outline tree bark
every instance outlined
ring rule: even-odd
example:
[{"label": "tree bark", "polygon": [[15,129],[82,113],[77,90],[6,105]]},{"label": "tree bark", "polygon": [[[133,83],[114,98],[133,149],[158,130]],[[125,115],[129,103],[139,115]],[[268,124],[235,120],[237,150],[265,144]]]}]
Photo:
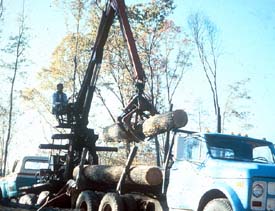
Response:
[{"label": "tree bark", "polygon": [[[83,174],[81,174],[85,177],[81,179],[83,179],[87,182],[94,182],[99,184],[103,184],[109,185],[116,184],[119,180],[124,168],[124,166],[118,166],[96,165],[87,165],[89,166],[85,166],[83,170]],[[162,174],[161,170],[157,167],[151,166],[134,166],[132,167],[131,167],[129,172],[126,177],[125,183],[128,184],[136,185],[155,186],[162,184]],[[73,173],[73,177],[75,178],[78,173],[79,169],[80,168],[76,167]]]},{"label": "tree bark", "polygon": [[148,137],[156,135],[167,131],[173,129],[183,127],[187,124],[188,120],[188,118],[186,112],[182,110],[177,110],[169,112],[168,112],[164,114],[158,114],[146,120],[143,124],[143,132],[146,137]]}]

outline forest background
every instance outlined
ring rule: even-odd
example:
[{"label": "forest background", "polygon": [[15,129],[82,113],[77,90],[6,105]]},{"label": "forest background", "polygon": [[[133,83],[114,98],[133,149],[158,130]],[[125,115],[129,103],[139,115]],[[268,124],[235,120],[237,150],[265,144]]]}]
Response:
[{"label": "forest background", "polygon": [[[273,90],[274,90],[275,66],[274,52],[275,46],[275,2],[271,0],[253,1],[198,0],[152,1],[126,1],[129,9],[129,18],[144,68],[147,74],[147,91],[159,111],[163,112],[169,110],[169,104],[173,102],[173,107],[186,110],[189,117],[189,122],[185,129],[196,131],[216,131],[218,107],[221,114],[222,131],[228,133],[234,132],[274,141],[273,122],[275,116]],[[38,144],[51,142],[50,136],[55,133],[55,119],[51,114],[51,96],[58,82],[64,83],[66,93],[70,96],[74,94],[73,83],[78,90],[89,58],[104,1],[69,1],[1,0],[0,57],[1,76],[0,113],[1,119],[0,126],[1,156],[4,161],[5,148],[9,153],[9,160],[28,154],[42,154],[38,149]],[[99,134],[103,127],[112,124],[114,119],[121,113],[122,109],[134,90],[131,68],[119,29],[119,25],[116,21],[106,46],[105,55],[98,86],[97,96],[94,102],[91,117],[91,125]],[[152,144],[149,151],[155,150]],[[163,141],[159,140],[162,149]],[[148,145],[143,149],[148,151]]]}]

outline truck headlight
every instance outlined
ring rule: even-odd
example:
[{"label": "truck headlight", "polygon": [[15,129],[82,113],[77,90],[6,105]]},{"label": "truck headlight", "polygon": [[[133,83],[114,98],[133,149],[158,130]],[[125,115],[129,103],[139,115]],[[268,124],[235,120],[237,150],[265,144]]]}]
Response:
[{"label": "truck headlight", "polygon": [[257,184],[255,185],[254,185],[252,189],[252,193],[254,197],[258,198],[262,196],[264,192],[264,189],[262,185],[258,184]]}]

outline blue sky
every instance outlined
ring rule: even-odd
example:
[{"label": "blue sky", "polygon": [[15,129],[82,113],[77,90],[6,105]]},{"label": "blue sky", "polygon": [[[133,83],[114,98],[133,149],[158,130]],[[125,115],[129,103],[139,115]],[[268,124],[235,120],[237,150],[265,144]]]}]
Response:
[{"label": "blue sky", "polygon": [[[226,95],[226,88],[229,83],[250,77],[251,81],[247,88],[253,99],[246,107],[254,113],[251,122],[255,127],[251,131],[247,131],[249,135],[255,136],[260,138],[265,137],[271,140],[275,141],[275,132],[273,126],[275,118],[275,112],[273,108],[275,103],[274,91],[275,69],[275,0],[175,0],[177,7],[172,18],[183,30],[188,31],[187,22],[187,18],[191,13],[199,11],[208,16],[218,27],[223,53],[219,60],[219,82],[221,99]],[[55,7],[51,0],[26,0],[26,6],[28,13],[27,23],[30,27],[31,38],[29,56],[33,63],[27,68],[31,73],[27,85],[32,87],[35,83],[33,75],[41,68],[48,66],[53,49],[67,32],[66,23],[62,9]],[[201,73],[200,64],[194,61],[193,69],[186,74],[185,78],[187,82],[184,83],[178,93],[175,103],[175,108],[184,108],[188,111],[193,109],[188,105],[188,101],[194,101],[201,97],[206,107],[211,107],[211,94],[206,81]],[[4,2],[6,9],[5,26],[5,31],[4,35],[7,36],[15,32],[17,13],[22,1],[20,0],[10,0]],[[245,133],[232,126],[232,131]],[[125,0],[126,4],[134,1],[131,0]],[[142,2],[141,0],[137,0],[134,2]],[[192,123],[190,123],[190,129],[192,129]],[[26,125],[24,130],[27,130]]]},{"label": "blue sky", "polygon": [[251,81],[248,88],[253,99],[247,107],[255,114],[251,121],[256,127],[247,133],[260,137],[266,137],[275,140],[275,135],[273,127],[273,122],[275,117],[274,106],[274,97],[275,61],[274,57],[275,45],[275,0],[233,0],[229,1],[223,0],[199,0],[195,1],[187,0],[182,1],[176,0],[177,8],[174,15],[176,22],[181,25],[183,29],[187,29],[186,19],[191,12],[201,11],[211,19],[218,26],[223,52],[219,60],[220,96],[226,94],[224,89],[227,84],[234,81],[249,77]]}]

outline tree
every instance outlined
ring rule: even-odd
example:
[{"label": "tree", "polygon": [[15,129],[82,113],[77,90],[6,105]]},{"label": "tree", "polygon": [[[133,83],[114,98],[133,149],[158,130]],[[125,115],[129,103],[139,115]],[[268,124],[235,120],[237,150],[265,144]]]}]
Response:
[{"label": "tree", "polygon": [[0,175],[2,175],[2,167],[4,166],[2,166],[4,158],[4,151],[5,135],[6,123],[6,119],[8,112],[6,108],[0,105],[0,120],[1,118],[0,126],[1,130],[0,135],[0,150],[1,148],[0,155],[0,162],[1,166]]},{"label": "tree", "polygon": [[[7,111],[3,103],[3,101],[0,97],[0,115],[1,119],[0,126],[1,131],[0,134],[0,169],[0,174],[2,177],[2,168],[4,151],[4,147],[5,131],[5,120],[7,116]],[[3,4],[3,0],[0,0],[0,24],[3,25],[2,23],[3,21],[3,13],[4,9]],[[2,32],[2,27],[0,27],[0,40],[2,40],[2,36],[1,38]],[[3,65],[3,61],[4,60],[0,59],[0,69]],[[2,50],[3,49],[0,49],[0,54]],[[3,79],[1,80],[0,78],[1,82]]]},{"label": "tree", "polygon": [[[182,41],[181,33],[180,29],[171,21],[165,21],[161,29],[152,34],[152,43],[149,42],[149,47],[146,53],[148,64],[149,79],[150,95],[154,104],[162,111],[172,110],[173,106],[173,97],[179,85],[182,80],[183,76],[187,69],[190,65],[190,58],[189,43],[185,37]],[[160,165],[160,160],[159,156],[163,155],[164,159],[168,151],[169,145],[169,133],[167,133],[165,141],[163,136],[156,136],[155,139],[157,158],[158,159],[157,164]],[[158,139],[162,139],[162,145],[164,148],[162,153],[159,152],[159,143]],[[151,53],[155,51],[163,53]],[[156,63],[160,63],[160,65],[156,65]],[[162,87],[158,85],[163,84]],[[156,90],[156,93],[153,91]]]},{"label": "tree", "polygon": [[0,0],[0,20],[2,18],[3,12],[4,11],[3,0]]},{"label": "tree", "polygon": [[229,93],[226,100],[224,108],[222,126],[222,131],[226,131],[226,125],[229,125],[235,118],[234,122],[238,122],[238,126],[239,124],[241,128],[248,130],[246,129],[250,129],[254,126],[252,124],[248,123],[248,120],[251,115],[251,112],[247,110],[247,106],[243,110],[242,105],[247,105],[252,98],[246,88],[246,85],[250,82],[250,78],[248,78],[236,82],[228,86],[229,90]]},{"label": "tree", "polygon": [[74,50],[74,56],[73,61],[74,65],[73,84],[73,98],[74,100],[76,89],[76,75],[78,72],[78,62],[79,58],[80,38],[80,24],[81,20],[83,17],[83,13],[86,6],[87,0],[83,1],[84,0],[74,0],[72,1],[71,2],[71,11],[73,16],[75,20],[75,29],[74,38],[75,36],[74,45],[75,45]]},{"label": "tree", "polygon": [[[160,112],[167,111],[172,103],[172,99],[179,84],[182,80],[183,74],[190,65],[189,59],[190,57],[190,51],[188,51],[188,41],[182,36],[180,29],[173,22],[168,20],[167,17],[174,9],[173,1],[156,1],[151,3],[134,5],[128,9],[131,24],[138,48],[143,67],[147,77],[146,91],[148,93],[152,103]],[[114,93],[123,108],[130,97],[128,93],[133,93],[134,81],[131,65],[129,61],[125,45],[118,30],[111,41],[112,45],[107,45],[106,50],[108,57],[107,64],[104,69],[104,83],[111,92]],[[114,76],[106,84],[106,77],[108,80],[108,75]],[[157,147],[159,140],[155,140]],[[157,153],[159,152],[158,146],[156,149]]]},{"label": "tree", "polygon": [[[47,83],[42,82],[41,84],[43,89],[54,89],[57,83],[61,81],[65,84],[65,88],[70,92],[75,92],[75,87],[79,88],[81,83],[84,76],[85,71],[90,58],[90,49],[92,45],[90,39],[82,32],[84,28],[86,31],[86,27],[81,27],[81,22],[83,26],[84,26],[83,20],[89,7],[89,4],[87,4],[87,0],[72,0],[70,1],[62,1],[62,5],[66,13],[70,13],[69,19],[73,18],[73,24],[67,27],[72,28],[56,48],[52,54],[52,59],[49,68],[43,68],[39,75],[39,77],[42,81],[45,76],[50,77]],[[56,3],[61,2],[57,0]]]},{"label": "tree", "polygon": [[14,56],[14,60],[10,63],[6,63],[6,67],[13,71],[11,78],[11,83],[9,95],[8,106],[8,112],[7,131],[4,146],[5,144],[4,151],[4,158],[3,171],[3,175],[5,175],[6,171],[7,160],[8,154],[9,145],[10,145],[13,126],[14,97],[15,87],[16,78],[21,65],[26,61],[24,55],[25,51],[28,46],[28,39],[26,32],[27,28],[25,22],[26,17],[25,16],[25,1],[23,0],[22,12],[20,13],[18,21],[19,25],[18,29],[18,33],[16,36],[12,36],[9,38],[9,42],[10,41],[4,51],[7,55]]},{"label": "tree", "polygon": [[197,50],[200,61],[204,72],[211,90],[213,100],[213,104],[215,113],[217,120],[217,132],[221,132],[221,114],[219,100],[217,80],[218,80],[218,59],[220,55],[219,50],[219,44],[217,34],[217,28],[215,24],[207,17],[200,13],[196,13],[189,16],[188,20],[188,24],[191,31],[191,35]]},{"label": "tree", "polygon": [[160,42],[162,42],[164,46],[165,50],[164,49],[163,65],[165,81],[165,85],[164,89],[166,92],[168,109],[173,103],[173,98],[178,87],[183,78],[184,73],[186,72],[191,65],[190,59],[191,53],[189,48],[190,44],[189,40],[186,38],[182,39],[182,37],[179,38],[181,31],[172,21],[167,21],[164,30],[165,34],[161,32],[164,36],[160,38]]},{"label": "tree", "polygon": [[[172,12],[174,8],[172,0],[169,1],[160,0],[149,3],[143,4],[137,4],[127,8],[128,15],[142,62],[143,68],[147,76],[147,82],[146,91],[149,95],[155,107],[160,111],[167,110],[169,107],[166,102],[172,103],[172,98],[185,70],[191,64],[188,62],[189,56],[189,52],[184,49],[187,44],[184,39],[180,36],[181,32],[177,26],[172,22],[167,20],[167,16]],[[97,89],[99,98],[108,111],[112,121],[114,120],[114,114],[117,110],[125,107],[135,91],[135,80],[131,62],[129,60],[127,48],[121,33],[119,22],[115,21],[109,35],[104,51],[103,61],[101,68],[100,76],[97,83]],[[69,33],[55,49],[50,67],[43,69],[40,73],[41,82],[45,85],[53,87],[53,84],[61,77],[65,83],[66,87],[72,87],[71,79],[75,69],[72,63],[75,53],[74,41],[77,36],[73,33]],[[93,7],[90,13],[90,18],[85,25],[90,30],[85,33],[78,34],[78,53],[76,77],[76,85],[79,88],[89,60],[90,60],[90,49],[94,42],[102,11],[99,7]],[[109,99],[103,96],[112,96],[108,93],[113,93],[112,103],[112,107],[110,106]],[[117,105],[114,109],[114,97],[117,101]],[[163,54],[161,53],[163,49],[167,51]],[[177,59],[172,59],[175,54]],[[167,41],[162,44],[162,40]],[[168,93],[165,88],[169,89]],[[179,46],[179,48],[174,47]]]}]

